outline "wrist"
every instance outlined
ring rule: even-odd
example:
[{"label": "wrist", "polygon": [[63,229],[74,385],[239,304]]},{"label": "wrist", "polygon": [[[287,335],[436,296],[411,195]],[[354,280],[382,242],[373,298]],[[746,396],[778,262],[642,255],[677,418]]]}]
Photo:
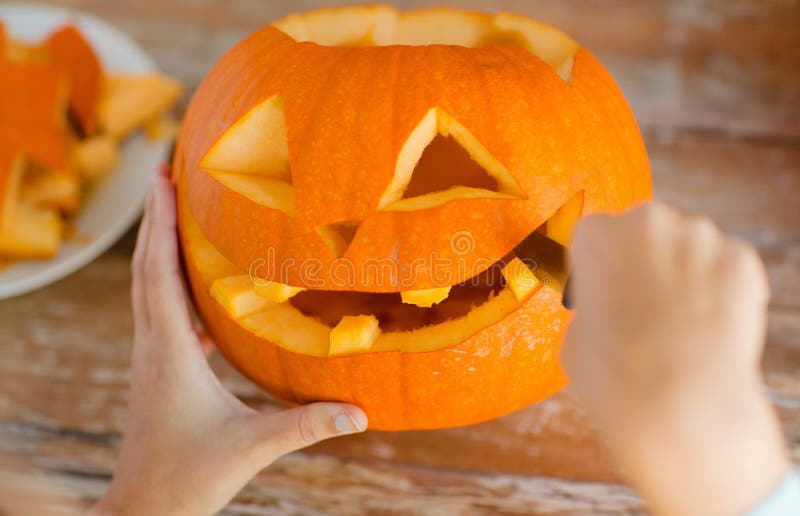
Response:
[{"label": "wrist", "polygon": [[647,419],[626,436],[615,435],[609,442],[613,454],[631,483],[639,489],[657,513],[690,515],[695,514],[709,515],[742,513],[763,498],[779,483],[788,465],[783,438],[775,414],[761,390],[744,388],[740,391],[730,390],[721,398],[695,396],[693,400],[683,399],[683,405],[674,407],[660,417]]}]

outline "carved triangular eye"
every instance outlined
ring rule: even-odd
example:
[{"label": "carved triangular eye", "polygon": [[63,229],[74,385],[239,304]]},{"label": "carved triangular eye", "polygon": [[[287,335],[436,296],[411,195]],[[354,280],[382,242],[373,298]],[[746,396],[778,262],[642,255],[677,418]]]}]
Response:
[{"label": "carved triangular eye", "polygon": [[203,169],[260,175],[290,181],[288,141],[282,100],[280,96],[276,95],[254,107],[223,134],[201,160],[200,165]]},{"label": "carved triangular eye", "polygon": [[459,199],[482,198],[513,199],[525,198],[524,192],[510,173],[468,130],[451,116],[439,108],[433,108],[425,116],[406,141],[399,154],[393,179],[379,202],[379,209],[387,211],[409,211],[430,208]]},{"label": "carved triangular eye", "polygon": [[222,184],[260,204],[294,215],[294,190],[292,183],[289,162],[288,140],[282,98],[276,95],[254,107],[224,133],[201,160],[200,166]]},{"label": "carved triangular eye", "polygon": [[342,221],[319,226],[315,229],[326,244],[333,252],[337,258],[343,257],[348,248],[352,243],[360,226],[363,221]]}]

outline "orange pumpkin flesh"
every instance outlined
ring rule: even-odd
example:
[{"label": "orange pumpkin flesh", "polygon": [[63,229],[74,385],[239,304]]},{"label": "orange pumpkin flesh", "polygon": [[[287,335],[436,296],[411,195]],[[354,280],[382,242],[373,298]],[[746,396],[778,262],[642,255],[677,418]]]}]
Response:
[{"label": "orange pumpkin flesh", "polygon": [[[575,222],[581,214],[618,211],[651,197],[647,157],[632,114],[611,77],[593,56],[557,30],[522,17],[440,9],[399,13],[386,6],[331,9],[291,16],[248,37],[221,59],[197,91],[184,120],[174,164],[179,192],[179,225],[188,273],[199,310],[224,355],[255,382],[287,401],[340,400],[357,403],[367,411],[372,429],[436,428],[474,423],[502,415],[555,393],[565,382],[556,357],[568,315],[555,291],[540,284],[509,252],[537,226],[559,241],[567,242]],[[309,281],[300,268],[280,266],[316,261],[323,272]],[[445,265],[437,270],[410,266],[434,255]],[[343,262],[351,265],[344,284],[336,270]],[[396,267],[368,267],[376,260]],[[494,266],[510,261],[500,275]]]}]

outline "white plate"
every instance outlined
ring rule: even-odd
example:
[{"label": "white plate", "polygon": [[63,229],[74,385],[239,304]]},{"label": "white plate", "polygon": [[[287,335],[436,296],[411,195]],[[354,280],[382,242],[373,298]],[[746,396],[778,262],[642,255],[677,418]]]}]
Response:
[{"label": "white plate", "polygon": [[[150,142],[141,134],[137,133],[125,141],[120,150],[120,160],[116,169],[91,189],[74,222],[75,228],[81,242],[65,242],[56,256],[49,260],[20,262],[0,270],[0,299],[16,296],[50,284],[85,266],[113,245],[139,217],[148,186],[159,164],[167,158],[170,144],[162,141]],[[0,8],[0,18],[11,36],[25,41],[39,41],[55,29],[67,22],[75,24],[92,45],[106,71],[112,73],[144,73],[157,71],[155,63],[132,39],[117,29],[93,17],[74,11],[56,7],[15,4],[2,4]]]}]

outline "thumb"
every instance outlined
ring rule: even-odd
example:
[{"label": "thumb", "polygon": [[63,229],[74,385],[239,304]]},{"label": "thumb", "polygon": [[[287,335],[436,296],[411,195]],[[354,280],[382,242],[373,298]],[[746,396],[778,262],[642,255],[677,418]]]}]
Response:
[{"label": "thumb", "polygon": [[258,429],[264,453],[272,460],[286,454],[306,447],[323,440],[337,436],[362,432],[367,429],[368,420],[366,414],[358,406],[341,403],[320,402],[283,411],[259,416]]}]

